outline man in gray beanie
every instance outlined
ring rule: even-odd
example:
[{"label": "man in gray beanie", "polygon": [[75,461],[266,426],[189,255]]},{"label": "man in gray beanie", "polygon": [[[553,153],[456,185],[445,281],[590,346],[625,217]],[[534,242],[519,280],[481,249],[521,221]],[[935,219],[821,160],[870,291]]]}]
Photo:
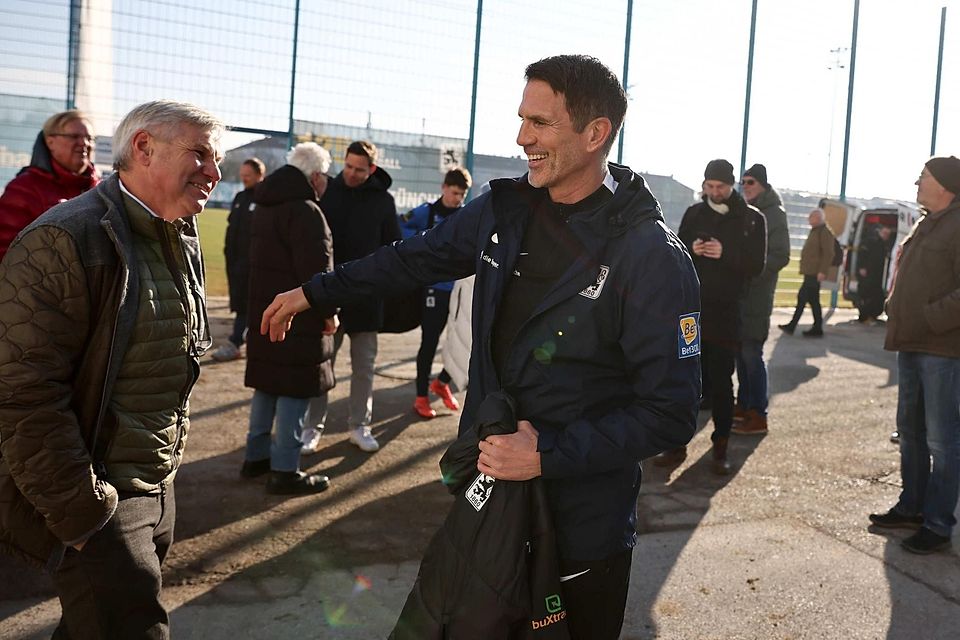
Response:
[{"label": "man in gray beanie", "polygon": [[899,391],[897,421],[900,438],[902,490],[898,502],[886,513],[870,514],[869,519],[875,527],[913,529],[917,532],[902,541],[902,547],[913,553],[926,554],[948,548],[956,521],[954,514],[960,491],[960,273],[956,270],[960,260],[960,160],[951,156],[931,158],[925,165],[917,182],[917,201],[925,213],[902,244],[897,257],[897,269],[887,304],[888,318],[885,349],[898,352]]}]

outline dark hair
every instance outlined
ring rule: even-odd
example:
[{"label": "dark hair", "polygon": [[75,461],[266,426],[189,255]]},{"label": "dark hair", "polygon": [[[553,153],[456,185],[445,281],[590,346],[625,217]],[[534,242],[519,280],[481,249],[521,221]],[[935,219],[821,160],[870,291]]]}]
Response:
[{"label": "dark hair", "polygon": [[246,165],[250,167],[259,175],[263,176],[266,170],[265,165],[262,160],[256,157],[252,157],[243,161],[242,165]]},{"label": "dark hair", "polygon": [[445,185],[454,186],[467,190],[472,186],[472,179],[471,175],[467,169],[460,167],[455,167],[446,173],[443,184]]},{"label": "dark hair", "polygon": [[347,147],[346,154],[350,154],[359,155],[367,158],[370,164],[376,164],[378,153],[377,147],[371,142],[363,140],[353,142]]},{"label": "dark hair", "polygon": [[605,144],[604,152],[608,153],[622,125],[627,107],[627,98],[619,79],[611,70],[598,60],[590,56],[578,54],[548,57],[531,64],[525,69],[526,80],[539,80],[548,83],[554,92],[564,96],[566,107],[576,131],[581,133],[590,121],[600,117],[607,117],[612,125],[611,135]]}]

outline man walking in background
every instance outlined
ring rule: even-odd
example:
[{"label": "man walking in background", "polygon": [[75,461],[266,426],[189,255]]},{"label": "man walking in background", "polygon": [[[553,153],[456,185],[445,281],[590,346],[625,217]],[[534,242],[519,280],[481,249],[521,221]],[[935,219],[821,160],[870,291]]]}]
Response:
[{"label": "man walking in background", "polygon": [[253,200],[254,187],[265,179],[266,172],[265,165],[260,159],[253,157],[246,160],[240,165],[239,176],[244,187],[234,198],[228,218],[224,249],[226,272],[228,282],[230,310],[236,314],[231,335],[225,343],[212,352],[213,359],[219,361],[230,361],[242,357],[241,348],[244,344],[247,327],[247,312],[250,263],[250,242],[253,213],[256,206]]},{"label": "man walking in background", "polygon": [[793,334],[807,304],[811,307],[814,322],[811,328],[802,332],[805,337],[823,337],[822,311],[820,300],[820,287],[831,267],[834,255],[835,237],[826,224],[824,211],[818,208],[809,212],[808,221],[811,229],[802,249],[799,271],[803,276],[803,282],[798,292],[795,312],[790,322],[778,325],[781,330],[788,334]]},{"label": "man walking in background", "polygon": [[[452,411],[459,411],[459,405],[449,386],[451,378],[444,368],[431,383],[430,379],[432,366],[440,336],[446,326],[453,281],[437,282],[424,289],[421,319],[421,342],[417,355],[416,397],[413,408],[417,414],[426,419],[436,418],[437,413],[430,405],[428,390],[441,398],[446,407]],[[405,239],[431,228],[462,208],[465,197],[472,183],[470,173],[464,168],[457,167],[445,173],[441,197],[433,203],[424,203],[401,217],[401,229]]]},{"label": "man walking in background", "polygon": [[63,612],[55,638],[168,638],[168,615],[161,601],[161,566],[172,542],[175,516],[174,479],[182,460],[189,427],[189,395],[200,373],[199,357],[210,344],[199,239],[195,221],[219,181],[223,124],[210,113],[188,104],[160,100],[135,107],[120,123],[113,137],[115,173],[92,190],[43,214],[11,245],[0,270],[0,545],[51,570]]},{"label": "man walking in background", "polygon": [[738,419],[732,429],[732,433],[752,435],[767,433],[768,376],[763,354],[764,344],[768,336],[779,272],[790,262],[790,242],[786,214],[781,197],[768,181],[766,167],[756,163],[744,173],[741,181],[743,198],[765,216],[767,234],[765,267],[760,274],[747,282],[741,303],[741,343],[736,362],[738,381],[737,406]]},{"label": "man walking in background", "polygon": [[895,281],[887,305],[888,316],[885,349],[898,352],[899,393],[897,419],[900,442],[902,489],[897,503],[888,512],[869,515],[870,522],[877,527],[915,529],[915,533],[901,542],[906,551],[925,554],[949,548],[956,519],[954,515],[960,493],[960,270],[960,159],[951,156],[931,158],[925,165],[917,182],[917,201],[924,213],[902,245]]},{"label": "man walking in background", "polygon": [[[394,200],[387,190],[393,181],[384,169],[376,165],[379,150],[369,141],[357,141],[350,144],[345,155],[343,170],[330,183],[320,202],[320,207],[327,219],[333,238],[335,264],[342,264],[368,255],[380,247],[401,239]],[[374,366],[378,348],[378,330],[382,322],[383,305],[381,296],[352,301],[342,306],[339,313],[340,325],[335,336],[335,352],[340,351],[345,335],[350,337],[351,374],[348,423],[349,441],[365,452],[378,451],[379,444],[371,432],[373,401]],[[326,421],[328,400],[325,394],[311,401],[302,437],[304,454],[316,451]]]}]

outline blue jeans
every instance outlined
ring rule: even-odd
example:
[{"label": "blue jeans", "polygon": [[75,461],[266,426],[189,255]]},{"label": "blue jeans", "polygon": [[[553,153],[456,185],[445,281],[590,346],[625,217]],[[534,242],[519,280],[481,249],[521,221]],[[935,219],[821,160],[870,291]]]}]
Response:
[{"label": "blue jeans", "polygon": [[[246,461],[257,461],[269,458],[271,470],[289,472],[299,470],[299,463],[301,444],[301,435],[304,419],[309,403],[309,398],[298,398],[282,396],[275,396],[256,389],[251,403],[249,427],[245,457]],[[271,441],[271,434],[276,418],[276,431]]]},{"label": "blue jeans", "polygon": [[763,341],[744,339],[741,343],[741,347],[737,355],[736,369],[738,378],[737,404],[745,410],[753,410],[763,416],[767,416],[768,400],[768,380],[767,371],[763,357]]},{"label": "blue jeans", "polygon": [[899,392],[897,423],[900,439],[902,490],[896,511],[908,515],[922,514],[925,527],[939,535],[949,537],[956,522],[954,515],[960,489],[960,358],[951,358],[912,352],[900,352],[898,356]]}]

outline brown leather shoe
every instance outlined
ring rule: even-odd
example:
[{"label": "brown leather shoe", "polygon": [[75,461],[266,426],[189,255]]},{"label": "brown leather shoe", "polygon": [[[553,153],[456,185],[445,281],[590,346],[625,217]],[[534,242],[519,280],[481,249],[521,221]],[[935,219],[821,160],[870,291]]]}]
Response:
[{"label": "brown leather shoe", "polygon": [[687,448],[685,446],[662,452],[653,458],[653,465],[660,467],[674,467],[679,465],[687,458]]},{"label": "brown leather shoe", "polygon": [[734,410],[734,415],[733,419],[735,423],[744,421],[747,417],[749,410],[744,409],[739,405],[735,405]]},{"label": "brown leather shoe", "polygon": [[729,475],[731,471],[731,467],[727,458],[727,451],[729,438],[719,438],[713,443],[712,454],[712,460],[711,469],[714,474],[719,475]]},{"label": "brown leather shoe", "polygon": [[754,410],[749,410],[744,421],[734,425],[731,431],[736,434],[745,435],[762,435],[768,433],[767,417],[761,415]]}]

